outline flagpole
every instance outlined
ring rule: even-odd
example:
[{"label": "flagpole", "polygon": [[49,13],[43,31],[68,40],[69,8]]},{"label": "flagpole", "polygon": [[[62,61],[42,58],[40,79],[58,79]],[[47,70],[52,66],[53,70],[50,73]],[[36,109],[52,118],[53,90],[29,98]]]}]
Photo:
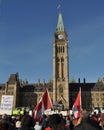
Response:
[{"label": "flagpole", "polygon": [[80,108],[82,112],[82,103],[81,92],[81,87],[79,88],[80,90],[80,104],[81,108]]},{"label": "flagpole", "polygon": [[61,4],[58,4],[57,8],[59,11],[60,13],[61,11]]}]

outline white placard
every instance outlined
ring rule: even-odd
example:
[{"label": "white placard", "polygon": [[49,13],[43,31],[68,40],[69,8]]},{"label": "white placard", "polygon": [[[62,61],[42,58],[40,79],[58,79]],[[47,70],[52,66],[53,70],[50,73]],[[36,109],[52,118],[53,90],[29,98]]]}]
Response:
[{"label": "white placard", "polygon": [[60,114],[64,115],[62,116],[67,116],[68,115],[67,111],[60,111]]},{"label": "white placard", "polygon": [[13,96],[11,95],[2,95],[1,103],[0,108],[0,114],[3,115],[1,114],[6,114],[11,115],[12,113],[13,100]]}]

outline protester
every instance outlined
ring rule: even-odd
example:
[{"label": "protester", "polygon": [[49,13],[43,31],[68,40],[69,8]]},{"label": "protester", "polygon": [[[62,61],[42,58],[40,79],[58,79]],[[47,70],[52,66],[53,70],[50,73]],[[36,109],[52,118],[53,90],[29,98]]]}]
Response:
[{"label": "protester", "polygon": [[78,125],[78,119],[77,118],[73,118],[71,122],[72,122],[70,126],[71,130],[72,129]]},{"label": "protester", "polygon": [[16,130],[20,130],[21,126],[21,115],[17,115],[16,117],[15,126]]},{"label": "protester", "polygon": [[99,126],[99,122],[93,119],[87,111],[86,112],[84,111],[81,116],[80,124],[79,122],[78,125],[77,125],[72,129],[75,130],[101,130],[101,127]]},{"label": "protester", "polygon": [[6,128],[8,125],[8,129],[6,130],[14,130],[15,128],[14,123],[10,115],[8,115],[4,114],[3,116],[2,114],[2,119],[0,120],[1,124],[1,127],[2,129],[0,129],[0,130],[4,129],[3,128]]},{"label": "protester", "polygon": [[102,130],[104,130],[104,113],[101,113],[100,117],[99,124],[100,125]]},{"label": "protester", "polygon": [[34,130],[35,122],[31,116],[29,115],[24,115],[21,120],[21,129],[19,130]]},{"label": "protester", "polygon": [[66,116],[65,119],[66,120],[65,125],[66,127],[70,127],[70,120],[69,116]]},{"label": "protester", "polygon": [[58,114],[52,114],[54,115],[50,115],[48,123],[50,123],[47,125],[49,126],[44,129],[46,130],[70,130],[64,125],[66,124],[62,123],[62,117]]},{"label": "protester", "polygon": [[0,130],[9,130],[9,125],[6,121],[2,120],[0,122]]},{"label": "protester", "polygon": [[41,127],[42,125],[42,130],[43,130],[47,127],[48,121],[48,116],[44,114],[43,113],[42,118],[40,122]]},{"label": "protester", "polygon": [[42,130],[42,127],[39,123],[39,121],[37,121],[34,127],[35,129],[36,130]]}]

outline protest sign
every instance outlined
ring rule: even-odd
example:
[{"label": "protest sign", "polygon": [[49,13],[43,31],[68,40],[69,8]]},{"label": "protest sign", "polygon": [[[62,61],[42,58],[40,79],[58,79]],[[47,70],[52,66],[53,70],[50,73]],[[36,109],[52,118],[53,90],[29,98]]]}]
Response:
[{"label": "protest sign", "polygon": [[1,103],[0,108],[0,114],[3,115],[1,114],[6,114],[11,115],[12,113],[13,100],[13,96],[11,95],[2,95]]}]

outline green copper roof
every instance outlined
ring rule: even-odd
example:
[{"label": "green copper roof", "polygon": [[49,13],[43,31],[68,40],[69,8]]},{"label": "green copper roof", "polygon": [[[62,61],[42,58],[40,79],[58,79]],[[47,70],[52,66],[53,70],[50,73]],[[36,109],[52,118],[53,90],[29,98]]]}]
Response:
[{"label": "green copper roof", "polygon": [[56,31],[61,32],[65,31],[64,30],[64,27],[63,22],[62,15],[63,14],[59,13],[58,22],[57,26]]}]

